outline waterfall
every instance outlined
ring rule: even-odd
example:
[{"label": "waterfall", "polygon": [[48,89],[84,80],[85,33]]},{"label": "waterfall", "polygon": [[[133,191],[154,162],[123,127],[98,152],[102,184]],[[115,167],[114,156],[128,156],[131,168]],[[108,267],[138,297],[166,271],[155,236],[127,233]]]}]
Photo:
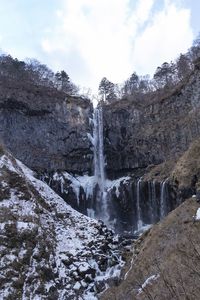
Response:
[{"label": "waterfall", "polygon": [[137,192],[136,197],[137,203],[136,201],[137,207],[137,231],[138,231],[142,228],[143,224],[141,217],[140,199],[140,184],[142,180],[143,179],[139,179],[137,182]]},{"label": "waterfall", "polygon": [[166,187],[167,179],[161,183],[161,191],[160,206],[160,219],[161,219],[166,216],[167,212],[167,205],[166,201],[168,200],[166,198],[167,194],[166,196],[167,192]]},{"label": "waterfall", "polygon": [[93,131],[94,159],[94,173],[95,181],[94,179],[95,184],[97,184],[99,189],[97,193],[97,200],[99,203],[98,210],[96,213],[97,217],[100,218],[108,225],[109,217],[108,211],[107,194],[105,180],[105,164],[104,151],[103,130],[103,112],[102,107],[97,107],[94,111],[93,119],[94,127]]},{"label": "waterfall", "polygon": [[100,191],[102,195],[105,193],[105,168],[104,170],[105,164],[104,153],[103,134],[103,116],[102,107],[100,107],[95,109],[94,114],[94,131],[93,135],[94,141],[94,172],[95,178],[99,186]]},{"label": "waterfall", "polygon": [[156,182],[154,179],[151,183],[151,211],[152,213],[151,218],[152,216],[151,223],[154,224],[156,222],[157,218],[157,205],[156,190]]},{"label": "waterfall", "polygon": [[149,216],[151,224],[155,223],[154,222],[154,200],[153,189],[153,185],[151,181],[148,181],[148,194],[149,210]]},{"label": "waterfall", "polygon": [[153,202],[156,208],[157,205],[156,196],[156,182],[157,181],[153,180],[152,185],[152,196]]}]

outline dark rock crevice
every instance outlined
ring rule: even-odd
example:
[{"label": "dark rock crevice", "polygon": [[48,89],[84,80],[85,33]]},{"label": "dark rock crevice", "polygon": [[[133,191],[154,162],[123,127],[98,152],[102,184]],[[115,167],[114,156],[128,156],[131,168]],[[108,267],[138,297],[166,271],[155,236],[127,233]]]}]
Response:
[{"label": "dark rock crevice", "polygon": [[50,111],[45,109],[39,110],[30,109],[30,107],[26,104],[22,102],[15,100],[17,99],[10,98],[5,101],[1,103],[0,104],[0,109],[7,110],[11,112],[13,110],[19,111],[20,112],[28,116],[43,116],[51,113]]}]

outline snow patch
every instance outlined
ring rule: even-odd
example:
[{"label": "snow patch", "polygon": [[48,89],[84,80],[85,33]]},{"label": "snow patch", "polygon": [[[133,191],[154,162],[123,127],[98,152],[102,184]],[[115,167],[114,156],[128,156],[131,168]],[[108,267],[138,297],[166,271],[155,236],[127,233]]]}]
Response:
[{"label": "snow patch", "polygon": [[73,288],[75,289],[73,290],[79,290],[81,288],[81,284],[78,282],[76,282],[76,283]]},{"label": "snow patch", "polygon": [[120,189],[121,184],[126,184],[131,178],[127,176],[128,177],[122,177],[115,180],[108,180],[107,178],[106,183],[106,187],[108,192],[115,188],[116,189],[116,193],[115,191],[117,197],[119,198],[120,194],[119,187]]},{"label": "snow patch", "polygon": [[140,229],[140,230],[135,232],[135,233],[139,233],[139,235],[143,234],[144,232],[150,229],[153,225],[151,224],[143,224]]},{"label": "snow patch", "polygon": [[140,289],[138,289],[138,294],[136,295],[139,295],[147,286],[148,285],[152,284],[153,282],[153,281],[157,280],[160,276],[158,273],[157,275],[153,275],[146,279],[144,283],[142,285]]},{"label": "snow patch", "polygon": [[195,219],[196,221],[200,220],[200,208],[197,209],[199,210],[197,210]]},{"label": "snow patch", "polygon": [[[106,238],[112,238],[111,233],[104,228],[103,234],[101,229],[102,225],[96,221],[89,218],[81,214],[73,209],[45,183],[35,178],[34,173],[21,163],[20,161],[4,157],[0,162],[0,167],[6,166],[10,171],[14,172],[24,180],[27,184],[27,188],[32,187],[30,200],[23,199],[20,190],[14,189],[10,189],[10,198],[0,201],[0,208],[8,208],[11,213],[17,216],[15,223],[18,231],[29,230],[33,230],[36,225],[38,228],[38,237],[47,235],[53,250],[49,250],[50,255],[47,262],[43,258],[40,263],[40,267],[46,263],[56,272],[57,281],[63,284],[58,290],[59,300],[66,299],[67,296],[73,297],[81,291],[84,294],[82,299],[88,300],[95,299],[95,286],[100,280],[104,284],[108,278],[115,278],[120,276],[120,270],[123,263],[120,259],[120,254],[115,246],[107,249],[104,254],[101,248],[104,244]],[[87,195],[92,195],[95,182],[94,178],[86,175],[74,177],[66,172],[60,175],[56,172],[53,179],[61,181],[63,192],[65,191],[65,179],[69,179],[73,188],[77,193],[77,197],[81,186],[83,187]],[[26,292],[28,292],[31,299],[41,299],[41,295],[36,295],[31,290],[28,278],[36,272],[37,261],[36,259],[40,254],[38,241],[34,248],[30,258],[30,263],[26,274],[26,278],[23,288],[22,299],[27,300]],[[5,266],[9,260],[22,259],[26,254],[25,244],[23,245],[15,257],[11,251],[5,258]],[[100,258],[105,256],[107,263],[107,269],[102,271]],[[9,221],[0,223],[0,230],[4,231]],[[54,283],[48,280],[45,284],[47,292]],[[88,276],[91,282],[89,283],[84,280],[84,276]],[[75,282],[71,283],[72,272],[74,276]],[[116,264],[110,267],[112,261]],[[3,294],[0,290],[0,299]],[[48,251],[45,246],[45,251]],[[39,283],[38,281],[35,286]]]},{"label": "snow patch", "polygon": [[20,230],[31,230],[36,227],[36,224],[29,222],[24,222],[18,221],[16,225],[17,225],[17,229]]}]

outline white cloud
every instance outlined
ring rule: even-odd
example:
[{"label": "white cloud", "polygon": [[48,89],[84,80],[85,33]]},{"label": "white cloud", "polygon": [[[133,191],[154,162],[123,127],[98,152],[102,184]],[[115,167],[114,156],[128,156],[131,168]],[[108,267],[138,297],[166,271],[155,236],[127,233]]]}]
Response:
[{"label": "white cloud", "polygon": [[44,37],[41,44],[43,50],[48,56],[52,66],[59,68],[65,68],[75,82],[94,88],[97,86],[101,78],[105,76],[113,82],[120,82],[126,79],[135,69],[139,73],[143,73],[151,72],[156,66],[164,61],[173,59],[179,52],[183,52],[190,46],[193,36],[190,27],[190,11],[173,4],[169,0],[165,1],[165,6],[163,11],[151,13],[156,0],[137,0],[137,7],[131,9],[129,0],[62,0],[62,7],[56,11],[57,21],[57,25],[48,33]]},{"label": "white cloud", "polygon": [[137,2],[136,10],[131,12],[131,17],[129,21],[129,25],[131,26],[131,25],[135,24],[139,26],[144,24],[149,18],[152,8],[155,2],[155,0],[141,0]]},{"label": "white cloud", "polygon": [[165,61],[170,61],[174,59],[182,52],[186,52],[191,45],[194,37],[192,30],[190,26],[190,11],[179,6],[177,6],[169,0],[166,0],[164,9],[156,14],[150,23],[140,35],[136,40],[133,52],[133,58],[132,65],[134,65],[136,69],[141,71],[143,73],[153,73],[158,65],[160,65]]}]

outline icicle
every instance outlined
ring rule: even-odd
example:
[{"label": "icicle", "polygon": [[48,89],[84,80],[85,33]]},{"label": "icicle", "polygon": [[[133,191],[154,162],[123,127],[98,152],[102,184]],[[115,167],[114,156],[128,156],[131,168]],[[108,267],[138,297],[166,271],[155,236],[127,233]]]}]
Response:
[{"label": "icicle", "polygon": [[63,177],[61,175],[60,180],[60,188],[62,195],[64,192],[64,182],[65,182]]},{"label": "icicle", "polygon": [[148,195],[149,211],[149,216],[151,224],[155,223],[154,222],[154,212],[153,197],[153,193],[152,182],[150,181],[148,181]]},{"label": "icicle", "polygon": [[157,222],[158,218],[158,212],[157,214],[158,210],[157,200],[156,189],[156,180],[153,180],[152,185],[152,199],[154,210],[154,223]]},{"label": "icicle", "polygon": [[87,216],[94,219],[95,217],[95,211],[91,208],[87,208]]},{"label": "icicle", "polygon": [[156,190],[156,181],[154,180],[150,183],[151,187],[151,223],[154,224],[157,220],[157,205]]},{"label": "icicle", "polygon": [[166,201],[167,201],[166,197],[167,199],[166,194],[166,184],[168,179],[167,179],[161,183],[161,191],[160,206],[160,219],[161,219],[166,216],[167,212],[167,205]]},{"label": "icicle", "polygon": [[142,228],[143,224],[141,217],[141,213],[140,202],[140,184],[142,180],[143,179],[139,179],[137,182],[137,231],[138,231]]}]

